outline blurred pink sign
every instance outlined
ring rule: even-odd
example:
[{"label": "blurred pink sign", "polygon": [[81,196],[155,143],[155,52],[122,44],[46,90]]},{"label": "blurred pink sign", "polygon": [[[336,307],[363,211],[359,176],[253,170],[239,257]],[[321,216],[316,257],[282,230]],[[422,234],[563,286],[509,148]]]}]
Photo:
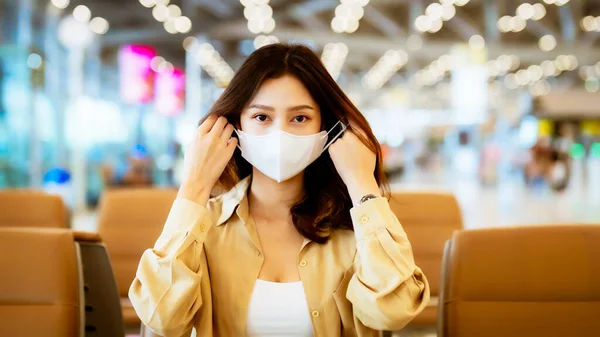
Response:
[{"label": "blurred pink sign", "polygon": [[154,92],[154,78],[155,74],[151,67],[151,61],[157,54],[153,47],[145,45],[127,45],[120,48],[119,54],[120,93],[123,100],[129,104],[140,104],[149,102],[153,98]]},{"label": "blurred pink sign", "polygon": [[171,116],[179,114],[184,109],[185,103],[185,74],[181,69],[175,68],[171,71],[165,71],[156,73],[155,100],[155,107],[157,112],[163,115]]}]

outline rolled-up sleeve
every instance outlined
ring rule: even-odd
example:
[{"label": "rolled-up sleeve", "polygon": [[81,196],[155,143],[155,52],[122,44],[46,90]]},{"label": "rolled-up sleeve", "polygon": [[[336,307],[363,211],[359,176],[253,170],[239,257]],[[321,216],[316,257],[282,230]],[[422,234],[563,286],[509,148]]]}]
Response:
[{"label": "rolled-up sleeve", "polygon": [[397,218],[390,209],[388,201],[384,198],[376,198],[350,209],[357,243],[357,253],[352,268],[354,273],[349,282],[346,296],[353,306],[354,314],[363,325],[376,330],[399,330],[424,309],[429,301],[429,285],[423,273],[415,264],[411,246],[405,233]]},{"label": "rolled-up sleeve", "polygon": [[152,249],[146,250],[143,254],[136,273],[136,277],[129,290],[129,297],[134,308],[143,323],[158,334],[165,336],[181,336],[192,329],[194,316],[203,303],[200,286],[202,278],[206,276],[206,258],[202,248],[208,231],[212,224],[207,208],[185,199],[176,199],[173,205],[162,232]]}]

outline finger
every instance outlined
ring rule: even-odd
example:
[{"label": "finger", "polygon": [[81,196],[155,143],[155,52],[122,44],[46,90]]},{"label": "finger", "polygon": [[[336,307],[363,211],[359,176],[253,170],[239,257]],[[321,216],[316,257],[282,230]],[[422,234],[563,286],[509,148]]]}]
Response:
[{"label": "finger", "polygon": [[233,133],[234,128],[232,124],[227,124],[227,125],[223,130],[223,131],[220,136],[220,138],[224,141],[228,141],[231,137]]},{"label": "finger", "polygon": [[235,150],[238,144],[238,139],[235,137],[233,137],[228,140],[227,145],[226,147],[229,152],[230,156],[234,154],[233,153]]},{"label": "finger", "polygon": [[213,126],[209,133],[214,136],[216,137],[220,137],[220,136],[223,131],[223,130],[228,123],[227,119],[222,116],[217,119],[217,120]]},{"label": "finger", "polygon": [[217,116],[215,115],[210,115],[210,116],[206,118],[204,122],[198,127],[198,132],[201,134],[207,134],[212,128],[217,120]]}]

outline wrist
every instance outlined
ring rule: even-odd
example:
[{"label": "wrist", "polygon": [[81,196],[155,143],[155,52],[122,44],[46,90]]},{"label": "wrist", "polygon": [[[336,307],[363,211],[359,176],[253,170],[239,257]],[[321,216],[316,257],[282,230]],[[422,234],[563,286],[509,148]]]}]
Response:
[{"label": "wrist", "polygon": [[353,183],[347,185],[349,194],[354,206],[360,204],[360,200],[366,195],[371,194],[378,196],[381,196],[381,192],[379,187],[374,177],[370,177],[368,178],[358,179]]},{"label": "wrist", "polygon": [[205,186],[184,183],[180,186],[177,197],[186,199],[197,203],[205,207],[210,198],[210,194],[212,189]]}]

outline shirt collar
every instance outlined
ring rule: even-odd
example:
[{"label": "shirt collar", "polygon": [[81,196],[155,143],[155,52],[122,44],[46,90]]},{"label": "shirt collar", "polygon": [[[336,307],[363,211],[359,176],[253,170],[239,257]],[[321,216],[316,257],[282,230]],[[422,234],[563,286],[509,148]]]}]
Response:
[{"label": "shirt collar", "polygon": [[249,215],[248,206],[247,193],[251,180],[251,176],[248,176],[236,184],[236,186],[221,196],[222,200],[222,207],[220,216],[217,222],[217,226],[223,225],[233,214],[234,210],[238,216],[241,219],[243,223],[246,223]]}]

